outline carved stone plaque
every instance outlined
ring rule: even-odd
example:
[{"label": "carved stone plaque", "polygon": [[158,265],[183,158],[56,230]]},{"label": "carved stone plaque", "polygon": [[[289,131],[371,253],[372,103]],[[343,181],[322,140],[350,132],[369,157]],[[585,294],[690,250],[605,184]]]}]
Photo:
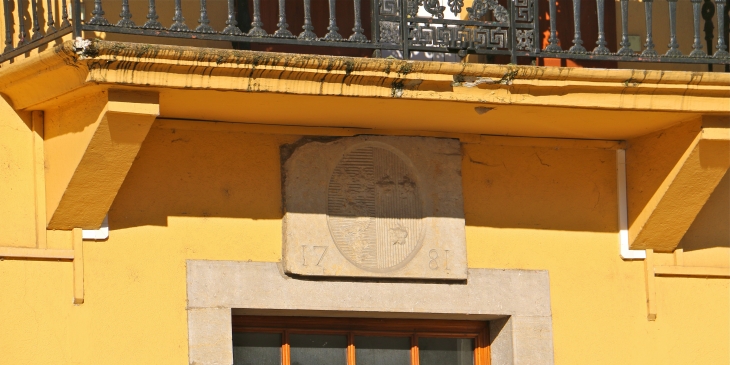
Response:
[{"label": "carved stone plaque", "polygon": [[282,148],[285,210],[284,225],[284,266],[287,273],[302,275],[444,279],[466,279],[466,256],[460,170],[461,156],[458,140],[415,137],[388,137],[362,136],[325,141],[307,140]]}]

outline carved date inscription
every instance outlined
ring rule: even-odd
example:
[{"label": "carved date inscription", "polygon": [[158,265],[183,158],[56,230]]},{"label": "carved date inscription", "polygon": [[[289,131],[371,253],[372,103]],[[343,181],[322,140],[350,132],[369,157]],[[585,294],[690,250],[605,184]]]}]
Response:
[{"label": "carved date inscription", "polygon": [[328,246],[315,246],[301,245],[302,249],[302,266],[308,266],[308,256],[316,255],[315,266],[320,266],[321,263],[328,249]]},{"label": "carved date inscription", "polygon": [[327,219],[330,232],[336,246],[345,258],[361,269],[374,272],[383,272],[397,269],[408,263],[415,255],[421,247],[424,234],[422,210],[422,200],[420,195],[417,176],[410,162],[406,156],[388,145],[369,143],[364,143],[355,146],[345,153],[331,176],[328,188],[328,206]]}]

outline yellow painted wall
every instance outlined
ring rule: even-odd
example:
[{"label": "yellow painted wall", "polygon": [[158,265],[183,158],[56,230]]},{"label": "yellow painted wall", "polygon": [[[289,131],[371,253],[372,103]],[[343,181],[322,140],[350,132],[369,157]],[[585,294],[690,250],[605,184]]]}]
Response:
[{"label": "yellow painted wall", "polygon": [[[0,262],[0,364],[187,364],[187,337],[185,259],[277,261],[281,258],[281,206],[279,145],[297,140],[299,136],[245,133],[238,129],[225,130],[219,123],[215,131],[154,127],[150,131],[109,213],[110,237],[107,241],[85,241],[85,304],[73,306],[71,262],[5,260]],[[622,262],[618,254],[615,150],[465,144],[463,148],[463,180],[469,266],[474,268],[537,269],[550,271],[556,364],[728,364],[730,360],[730,288],[728,279],[657,278],[658,320],[646,321],[643,262]],[[70,248],[72,238],[68,232],[48,232],[49,247]],[[0,224],[0,237],[16,229]],[[5,194],[9,183],[0,179],[0,194]],[[660,255],[659,260],[669,260],[671,255]]]},{"label": "yellow painted wall", "polygon": [[30,127],[31,113],[16,113],[8,102],[0,97],[0,246],[27,247],[36,247],[34,178],[33,161],[33,133]]},{"label": "yellow painted wall", "polygon": [[[548,270],[550,275],[556,364],[730,364],[730,288],[728,279],[657,278],[658,317],[654,323],[646,320],[643,261],[622,261],[618,253],[615,152],[602,150],[559,150],[543,148],[514,148],[467,145],[463,173],[469,267],[535,269]],[[661,255],[662,264],[670,264],[671,254]],[[484,163],[470,163],[470,159]]]},{"label": "yellow painted wall", "polygon": [[[0,352],[4,364],[187,364],[187,329],[185,285],[185,259],[276,261],[281,257],[281,217],[279,159],[279,144],[294,141],[294,137],[251,135],[221,132],[215,133],[152,129],[110,212],[111,235],[109,241],[85,242],[85,304],[77,306],[72,304],[72,266],[67,262],[0,260],[0,286],[4,291],[0,298]],[[71,235],[53,231],[49,235],[49,247],[71,248]]]}]

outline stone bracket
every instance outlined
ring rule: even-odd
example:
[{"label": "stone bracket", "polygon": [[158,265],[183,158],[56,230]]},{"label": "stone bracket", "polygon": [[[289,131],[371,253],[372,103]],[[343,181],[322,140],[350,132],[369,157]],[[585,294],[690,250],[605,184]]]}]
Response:
[{"label": "stone bracket", "polygon": [[[47,185],[62,186],[59,194],[49,194],[47,203],[48,219],[47,227],[51,229],[70,230],[79,227],[83,229],[98,229],[102,223],[137,154],[153,122],[159,114],[159,99],[157,93],[149,93],[108,90],[108,100],[93,124],[85,127],[93,130],[83,142],[87,144],[79,161],[69,161],[63,166],[51,165],[50,169],[74,168],[73,172],[65,173],[49,173]],[[62,142],[54,144],[54,150],[47,149],[46,153],[57,153],[65,147]],[[68,139],[68,149],[74,148],[79,141]],[[59,140],[71,133],[66,131]],[[53,123],[64,123],[63,118]],[[70,179],[57,177],[70,175]]]},{"label": "stone bracket", "polygon": [[726,118],[705,116],[702,122],[702,128],[651,198],[649,202],[633,223],[630,233],[630,249],[652,249],[657,252],[672,252],[676,247],[730,166],[730,121]]}]

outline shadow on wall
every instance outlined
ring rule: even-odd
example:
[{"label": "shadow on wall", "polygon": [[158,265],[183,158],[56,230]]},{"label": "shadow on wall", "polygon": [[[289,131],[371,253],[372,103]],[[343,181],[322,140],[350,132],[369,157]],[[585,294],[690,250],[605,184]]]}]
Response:
[{"label": "shadow on wall", "polygon": [[477,145],[469,144],[463,146],[463,178],[466,226],[604,232],[618,232],[615,150],[543,148]]},{"label": "shadow on wall", "polygon": [[[110,226],[112,230],[146,225],[166,226],[169,216],[263,219],[281,219],[283,214],[281,189],[280,146],[298,141],[298,136],[253,134],[240,132],[169,129],[152,127],[110,210]],[[594,149],[566,149],[462,144],[462,180],[466,226],[580,231],[617,232],[617,208],[615,162],[615,151]]]},{"label": "shadow on wall", "polygon": [[282,219],[279,161],[279,145],[292,142],[296,137],[277,135],[260,135],[243,133],[166,129],[157,128],[153,125],[110,209],[110,226],[111,230],[147,225],[166,226],[168,216],[195,217],[219,217],[261,219]]},{"label": "shadow on wall", "polygon": [[[281,220],[283,213],[281,187],[281,145],[297,143],[301,136],[152,127],[111,208],[109,222],[112,230],[143,226],[167,226],[169,217],[222,218],[265,220]],[[505,146],[466,143],[461,145],[461,170],[466,226],[539,230],[581,231],[615,233],[617,229],[616,163],[614,150],[556,148],[521,146]],[[727,254],[730,250],[730,174],[726,174],[697,217],[680,244],[687,254],[685,259],[686,265],[703,266],[727,266]],[[647,187],[658,185],[678,157],[660,149],[665,155],[657,162],[652,151],[645,149],[647,163],[655,162],[645,176],[633,176]],[[665,131],[646,137],[660,140],[668,137]]]},{"label": "shadow on wall", "polygon": [[730,173],[726,173],[684,236],[679,245],[685,252],[696,251],[716,247],[722,247],[730,249]]}]

